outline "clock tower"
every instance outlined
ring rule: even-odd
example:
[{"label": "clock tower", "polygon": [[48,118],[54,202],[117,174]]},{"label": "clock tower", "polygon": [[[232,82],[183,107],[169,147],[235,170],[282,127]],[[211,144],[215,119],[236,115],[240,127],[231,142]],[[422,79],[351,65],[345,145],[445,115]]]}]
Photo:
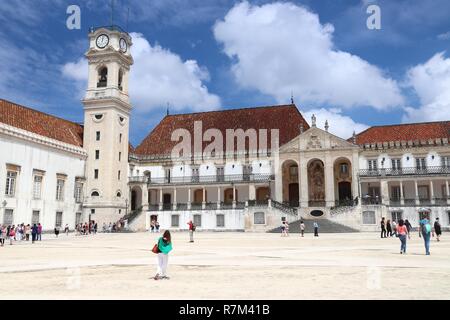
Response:
[{"label": "clock tower", "polygon": [[84,220],[95,220],[99,225],[105,223],[116,222],[125,215],[128,200],[128,184],[129,122],[131,107],[128,91],[129,72],[133,61],[130,51],[132,40],[128,33],[117,26],[90,29],[89,37],[90,47],[85,55],[88,61],[89,68],[88,87],[83,101],[84,107],[84,147],[88,154],[85,172],[86,182],[84,208]]}]

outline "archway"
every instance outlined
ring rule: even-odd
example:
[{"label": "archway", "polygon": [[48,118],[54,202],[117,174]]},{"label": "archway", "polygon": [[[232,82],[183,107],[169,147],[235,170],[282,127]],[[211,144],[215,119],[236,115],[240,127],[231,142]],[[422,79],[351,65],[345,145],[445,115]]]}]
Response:
[{"label": "archway", "polygon": [[139,209],[142,205],[142,191],[140,187],[133,187],[133,189],[131,191],[131,210],[133,211]]},{"label": "archway", "polygon": [[283,163],[282,168],[282,182],[283,202],[295,207],[299,206],[299,178],[298,163],[293,160],[288,160]]},{"label": "archway", "polygon": [[339,204],[348,204],[348,202],[352,201],[353,197],[352,192],[352,165],[350,160],[346,158],[342,157],[335,160],[334,165],[334,181],[335,197]]},{"label": "archway", "polygon": [[[224,203],[228,204],[232,204],[233,200],[233,188],[229,188],[224,190]],[[238,198],[238,190],[236,190],[236,202]]]},{"label": "archway", "polygon": [[267,201],[270,197],[270,191],[269,187],[258,187],[256,191],[256,199],[258,202]]},{"label": "archway", "polygon": [[324,163],[318,159],[314,159],[309,162],[308,167],[308,179],[309,201],[309,206],[316,206],[320,207],[325,206],[325,186]]}]

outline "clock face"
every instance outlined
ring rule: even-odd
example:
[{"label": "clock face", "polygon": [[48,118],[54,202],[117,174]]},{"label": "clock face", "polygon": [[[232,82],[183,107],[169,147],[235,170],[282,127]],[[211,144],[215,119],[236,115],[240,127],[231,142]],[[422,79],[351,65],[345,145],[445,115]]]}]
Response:
[{"label": "clock face", "polygon": [[109,41],[109,37],[105,34],[103,34],[97,37],[96,43],[97,47],[102,48],[104,48],[108,45]]},{"label": "clock face", "polygon": [[120,48],[123,53],[125,53],[127,50],[127,41],[126,43],[125,39],[121,38],[120,41]]}]

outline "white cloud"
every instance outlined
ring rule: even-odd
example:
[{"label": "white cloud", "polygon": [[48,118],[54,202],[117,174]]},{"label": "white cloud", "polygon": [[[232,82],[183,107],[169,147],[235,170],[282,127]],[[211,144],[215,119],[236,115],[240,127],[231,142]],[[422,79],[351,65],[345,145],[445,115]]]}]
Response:
[{"label": "white cloud", "polygon": [[409,107],[405,108],[406,113],[403,118],[403,122],[416,122],[431,121],[450,120],[450,58],[445,58],[444,53],[442,52],[437,54],[423,64],[420,64],[408,70],[407,75],[407,84],[414,89],[419,98],[422,105],[418,109]]},{"label": "white cloud", "polygon": [[[172,110],[180,110],[187,109],[197,111],[218,109],[221,103],[218,96],[210,93],[204,83],[209,80],[209,74],[206,68],[200,67],[195,59],[183,61],[180,56],[158,45],[152,46],[140,33],[132,33],[133,42],[132,53],[135,62],[131,69],[129,90],[132,103],[136,110],[145,112],[160,107],[165,107],[169,103]],[[87,68],[87,63],[83,58],[75,62],[70,62],[65,64],[62,69],[63,75],[71,79],[81,82],[86,86],[88,73]]]},{"label": "white cloud", "polygon": [[357,106],[370,106],[381,110],[402,105],[403,99],[396,81],[386,76],[383,71],[357,56],[336,49],[331,38],[335,28],[329,24],[321,24],[317,15],[300,6],[290,3],[276,3],[259,6],[253,6],[246,2],[242,2],[231,9],[223,20],[216,22],[214,29],[215,38],[224,45],[225,54],[234,60],[232,71],[238,83],[244,87],[256,89],[275,98],[280,102],[285,102],[292,91],[305,103],[316,105],[327,103],[346,108]]},{"label": "white cloud", "polygon": [[341,109],[326,109],[322,108],[308,111],[304,113],[305,118],[311,125],[310,120],[313,114],[315,115],[317,120],[316,122],[318,128],[324,129],[326,120],[329,124],[329,132],[341,138],[346,139],[351,138],[354,130],[357,133],[361,132],[369,127],[364,124],[358,123],[354,121],[349,117],[341,114]]}]

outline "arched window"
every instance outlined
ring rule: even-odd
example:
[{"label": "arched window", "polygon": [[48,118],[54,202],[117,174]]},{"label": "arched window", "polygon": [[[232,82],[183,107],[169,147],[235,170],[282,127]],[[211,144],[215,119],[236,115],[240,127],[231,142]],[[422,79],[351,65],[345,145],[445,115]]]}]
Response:
[{"label": "arched window", "polygon": [[100,196],[99,193],[100,192],[94,191],[91,193],[92,198],[93,197],[99,197]]},{"label": "arched window", "polygon": [[99,70],[99,80],[97,86],[99,88],[108,86],[107,85],[108,71],[107,67],[104,67]]},{"label": "arched window", "polygon": [[118,86],[121,91],[123,90],[122,84],[123,78],[123,73],[122,69],[119,70],[118,81]]}]

